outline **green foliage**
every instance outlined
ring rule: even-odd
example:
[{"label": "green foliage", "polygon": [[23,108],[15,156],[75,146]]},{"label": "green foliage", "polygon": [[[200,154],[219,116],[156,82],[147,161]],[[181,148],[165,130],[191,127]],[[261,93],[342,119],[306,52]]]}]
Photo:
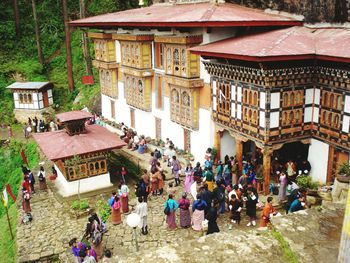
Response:
[{"label": "green foliage", "polygon": [[4,260],[0,262],[13,263],[17,262],[16,257],[17,245],[16,247],[16,238],[17,216],[17,209],[15,205],[9,208],[9,213],[10,221],[13,233],[15,237],[14,236],[15,240],[11,240],[11,236],[10,233],[7,219],[6,215],[3,215],[0,219],[0,251],[1,259]]},{"label": "green foliage", "polygon": [[350,164],[346,162],[342,163],[339,167],[338,172],[341,176],[342,175],[350,176]]},{"label": "green foliage", "polygon": [[284,262],[293,263],[298,263],[299,261],[297,254],[293,251],[291,249],[288,243],[284,238],[281,233],[277,232],[276,230],[272,230],[271,234],[279,243],[283,253]]},{"label": "green foliage", "polygon": [[85,209],[89,208],[89,203],[88,199],[80,199],[82,200],[77,200],[73,201],[72,205],[71,206],[72,209],[75,210],[87,210]]},{"label": "green foliage", "polygon": [[[9,145],[0,149],[0,164],[1,162],[0,171],[0,190],[2,190],[8,182],[9,183],[13,192],[16,197],[17,195],[20,184],[23,179],[23,176],[21,168],[23,161],[20,154],[22,146],[23,148],[29,163],[29,168],[37,167],[39,160],[39,154],[37,150],[37,145],[31,142],[26,144],[23,144],[15,140],[11,140]],[[4,207],[0,204],[0,216],[4,215]],[[9,206],[11,206],[13,202],[12,199],[9,199]]]},{"label": "green foliage", "polygon": [[107,202],[103,200],[98,200],[96,204],[98,213],[100,215],[101,219],[104,223],[108,220],[111,214],[111,209]]},{"label": "green foliage", "polygon": [[298,186],[303,187],[309,189],[316,190],[318,188],[319,184],[319,183],[311,180],[313,179],[309,176],[305,175],[300,175],[302,176],[298,176],[296,180]]},{"label": "green foliage", "polygon": [[121,171],[121,167],[124,166],[127,172],[126,180],[133,179],[137,180],[140,176],[141,172],[141,169],[139,165],[134,163],[134,162],[125,156],[120,154],[116,154],[112,153],[109,159],[111,164],[111,169],[117,171],[112,171],[112,173],[119,172]]}]

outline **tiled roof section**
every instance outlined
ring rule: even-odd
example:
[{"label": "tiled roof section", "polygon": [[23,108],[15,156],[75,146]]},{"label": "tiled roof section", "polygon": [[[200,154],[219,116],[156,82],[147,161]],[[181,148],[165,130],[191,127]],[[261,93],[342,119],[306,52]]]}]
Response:
[{"label": "tiled roof section", "polygon": [[13,83],[6,88],[11,89],[20,89],[35,90],[39,90],[48,86],[52,87],[53,85],[52,83],[48,82],[17,82]]},{"label": "tiled roof section", "polygon": [[269,14],[261,10],[253,9],[230,3],[219,4],[207,3],[198,3],[200,4],[172,5],[154,5],[149,7],[134,9],[91,17],[86,18],[69,22],[73,26],[79,26],[100,28],[116,26],[128,26],[147,27],[151,26],[160,27],[178,26],[185,27],[192,27],[197,26],[201,27],[220,26],[255,26],[278,25],[302,25],[301,21],[281,15]]},{"label": "tiled roof section", "polygon": [[117,135],[112,133],[105,128],[98,125],[88,125],[86,128],[86,133],[70,136],[63,130],[56,131],[52,132],[38,133],[33,134],[34,138],[39,145],[44,154],[51,160],[56,160],[89,153],[104,151],[121,148],[126,145],[124,142],[119,139]]},{"label": "tiled roof section", "polygon": [[75,120],[79,120],[88,119],[94,116],[88,112],[82,111],[78,111],[78,110],[76,111],[72,111],[59,114],[56,115],[57,120],[62,123]]},{"label": "tiled roof section", "polygon": [[192,53],[198,54],[203,56],[214,57],[228,58],[252,61],[267,61],[299,59],[310,59],[317,58],[327,60],[346,61],[350,61],[350,49],[346,47],[350,44],[350,30],[342,28],[321,28],[321,29],[302,27],[293,27],[289,28],[271,31],[263,33],[232,38],[200,46],[197,46],[190,49]]}]

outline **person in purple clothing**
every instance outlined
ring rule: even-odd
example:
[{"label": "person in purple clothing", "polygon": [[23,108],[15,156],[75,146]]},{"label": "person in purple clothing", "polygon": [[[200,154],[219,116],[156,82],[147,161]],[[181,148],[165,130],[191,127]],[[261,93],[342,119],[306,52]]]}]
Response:
[{"label": "person in purple clothing", "polygon": [[82,261],[79,255],[80,251],[86,251],[87,247],[83,242],[77,242],[77,238],[74,238],[69,241],[69,245],[72,249],[72,253],[75,258],[76,262],[78,263],[82,263]]},{"label": "person in purple clothing", "polygon": [[91,256],[95,258],[94,259],[96,260],[97,263],[97,256],[96,252],[91,246],[87,246],[86,251],[87,256]]}]

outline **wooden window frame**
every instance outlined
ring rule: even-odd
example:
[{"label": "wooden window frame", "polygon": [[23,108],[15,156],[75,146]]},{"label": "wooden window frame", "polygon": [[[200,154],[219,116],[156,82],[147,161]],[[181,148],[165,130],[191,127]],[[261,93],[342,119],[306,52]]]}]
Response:
[{"label": "wooden window frame", "polygon": [[155,42],[155,68],[160,69],[164,69],[164,45],[163,43]]}]

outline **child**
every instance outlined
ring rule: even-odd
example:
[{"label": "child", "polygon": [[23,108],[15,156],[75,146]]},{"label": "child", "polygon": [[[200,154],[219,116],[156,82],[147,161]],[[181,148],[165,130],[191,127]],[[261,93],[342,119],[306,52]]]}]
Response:
[{"label": "child", "polygon": [[231,214],[230,216],[231,222],[235,224],[236,222],[239,226],[241,220],[241,216],[240,214],[242,209],[242,205],[240,201],[236,196],[237,195],[233,194],[230,196],[231,200],[229,202],[229,207]]}]

